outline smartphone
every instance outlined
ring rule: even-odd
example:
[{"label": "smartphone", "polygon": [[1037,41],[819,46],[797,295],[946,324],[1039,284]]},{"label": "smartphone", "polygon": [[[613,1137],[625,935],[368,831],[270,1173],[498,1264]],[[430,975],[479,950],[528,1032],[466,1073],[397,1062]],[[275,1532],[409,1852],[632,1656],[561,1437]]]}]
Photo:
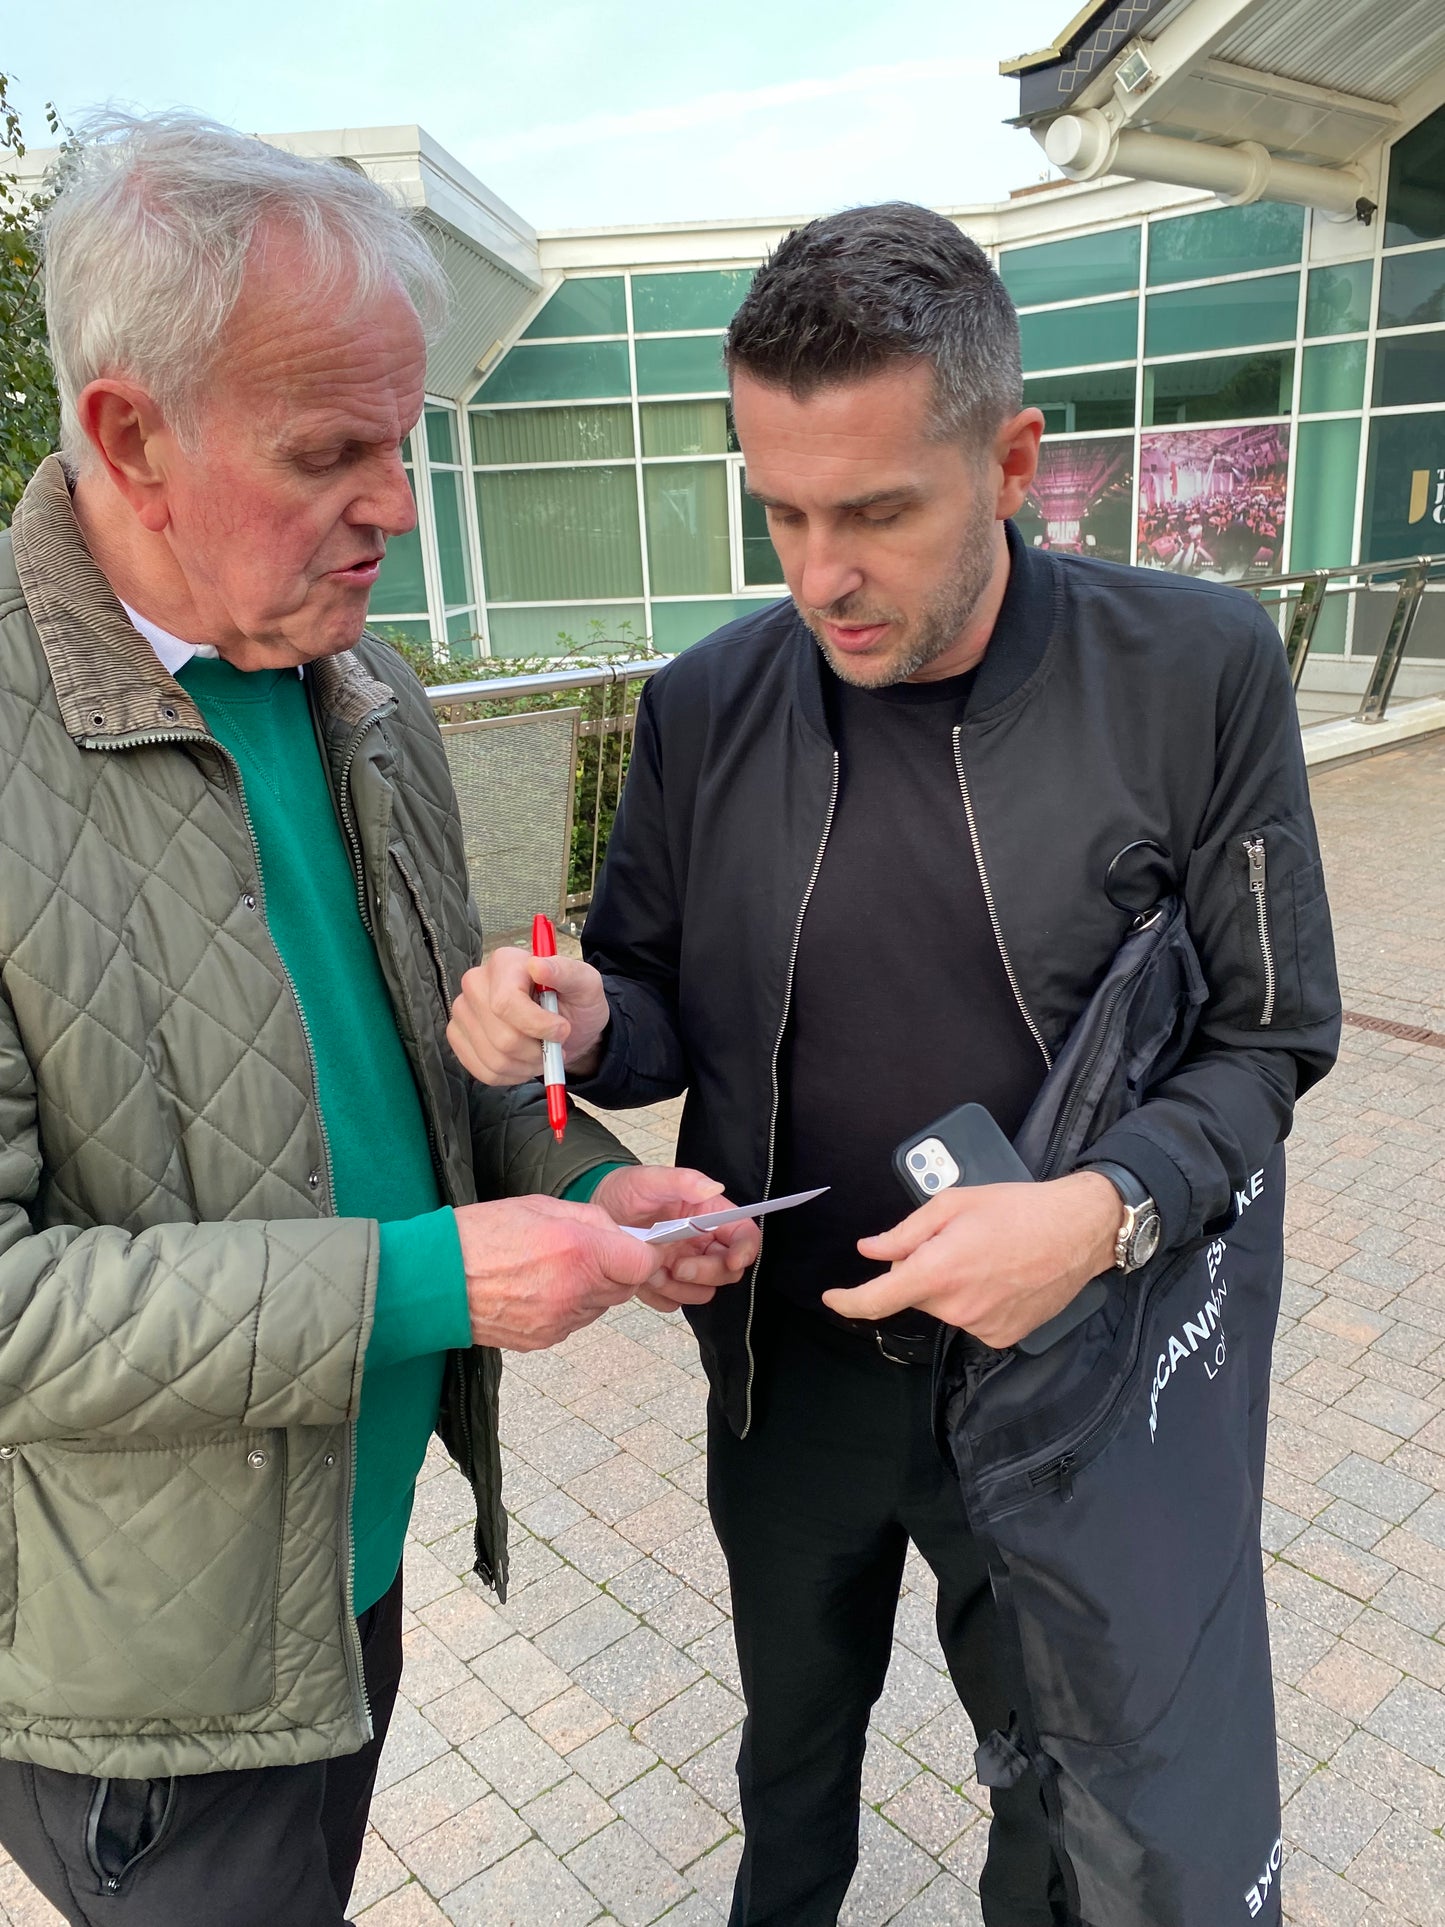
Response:
[{"label": "smartphone", "polygon": [[[1032,1175],[988,1110],[979,1104],[964,1104],[899,1144],[893,1155],[893,1166],[913,1206],[955,1186],[1034,1181]],[[1057,1315],[1018,1341],[1015,1348],[1030,1355],[1040,1354],[1076,1328],[1105,1302],[1106,1288],[1103,1279],[1094,1279]]]}]

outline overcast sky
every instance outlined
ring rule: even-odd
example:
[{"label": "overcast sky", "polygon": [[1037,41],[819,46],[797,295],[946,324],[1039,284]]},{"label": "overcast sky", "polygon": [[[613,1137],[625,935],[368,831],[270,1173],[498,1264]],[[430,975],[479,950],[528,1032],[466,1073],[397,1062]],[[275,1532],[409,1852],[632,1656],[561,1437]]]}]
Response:
[{"label": "overcast sky", "polygon": [[1044,155],[1028,135],[1001,124],[1016,109],[1017,84],[998,77],[998,61],[1045,44],[1077,9],[1069,0],[733,0],[725,7],[685,0],[382,0],[251,0],[234,7],[189,0],[0,0],[0,65],[16,78],[15,95],[32,146],[47,144],[41,110],[52,99],[69,122],[106,100],[143,109],[186,104],[239,127],[262,132],[419,123],[538,228],[811,212],[894,196],[942,206],[996,199],[1045,175]]}]

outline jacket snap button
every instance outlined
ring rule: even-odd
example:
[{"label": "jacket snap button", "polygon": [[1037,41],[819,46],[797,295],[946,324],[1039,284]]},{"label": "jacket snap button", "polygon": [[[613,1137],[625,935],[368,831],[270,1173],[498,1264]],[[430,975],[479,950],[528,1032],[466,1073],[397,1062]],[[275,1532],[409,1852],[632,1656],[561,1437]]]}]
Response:
[{"label": "jacket snap button", "polygon": [[104,713],[100,712],[93,712],[90,718],[90,723],[93,728],[104,728],[106,720]]},{"label": "jacket snap button", "polygon": [[314,1191],[319,1189],[321,1180],[319,1170],[313,1170],[308,1174],[307,1181],[308,1188]]},{"label": "jacket snap button", "polygon": [[268,1461],[266,1452],[258,1448],[250,1451],[247,1456],[247,1464],[254,1469],[261,1469],[265,1467]]},{"label": "jacket snap button", "polygon": [[162,718],[167,721],[174,722],[178,716],[178,710],[172,705],[163,705],[161,709]]},{"label": "jacket snap button", "polygon": [[13,1459],[18,1453],[18,1446],[11,1444],[6,1444],[0,1447],[0,1460],[6,1460]]},{"label": "jacket snap button", "polygon": [[243,906],[249,911],[255,911],[257,904],[257,899],[254,893],[248,891],[243,893],[242,900]]},{"label": "jacket snap button", "polygon": [[328,1452],[324,1457],[323,1463],[328,1468],[334,1466],[336,1459],[336,1454]]}]

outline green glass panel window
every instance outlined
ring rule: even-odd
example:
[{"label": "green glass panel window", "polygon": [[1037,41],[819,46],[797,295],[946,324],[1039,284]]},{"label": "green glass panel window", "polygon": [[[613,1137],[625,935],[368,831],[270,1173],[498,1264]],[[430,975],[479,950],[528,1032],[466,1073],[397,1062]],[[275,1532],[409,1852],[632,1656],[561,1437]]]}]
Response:
[{"label": "green glass panel window", "polygon": [[1300,413],[1309,414],[1359,409],[1363,403],[1367,344],[1363,339],[1309,345],[1304,351],[1301,378]]},{"label": "green glass panel window", "polygon": [[1289,274],[1154,295],[1147,300],[1145,350],[1148,355],[1181,354],[1295,338],[1299,295],[1299,274]]},{"label": "green glass panel window", "polygon": [[1045,432],[1051,434],[1134,426],[1135,416],[1136,371],[1131,367],[1027,380],[1024,384],[1024,405],[1041,408],[1045,417]]},{"label": "green glass panel window", "polygon": [[1357,418],[1301,424],[1297,432],[1290,566],[1293,570],[1324,568],[1350,563],[1360,444],[1361,421]]},{"label": "green glass panel window", "polygon": [[543,601],[636,596],[641,594],[641,559],[635,471],[631,467],[560,469],[484,473],[477,476],[478,504],[488,596],[497,601]]},{"label": "green glass panel window", "polygon": [[1363,260],[1314,270],[1308,276],[1305,331],[1307,337],[1328,336],[1362,331],[1368,328],[1374,263]]},{"label": "green glass panel window", "polygon": [[1148,280],[1151,287],[1295,263],[1302,259],[1304,208],[1263,201],[1247,206],[1219,208],[1150,223]]},{"label": "green glass panel window", "polygon": [[388,618],[376,619],[374,607],[367,628],[387,640],[398,639],[411,644],[425,646],[431,643],[431,626],[428,618],[401,620]]},{"label": "green glass panel window", "polygon": [[1382,407],[1445,402],[1445,332],[1433,331],[1428,333],[1379,339],[1376,344],[1374,404]]},{"label": "green glass panel window", "polygon": [[656,465],[644,470],[650,578],[653,595],[725,594],[732,589],[726,466],[720,462]]},{"label": "green glass panel window", "polygon": [[1416,413],[1376,418],[1370,425],[1361,550],[1361,560],[1372,561],[1445,552],[1445,411]]},{"label": "green glass panel window", "polygon": [[1128,300],[1022,315],[1019,321],[1023,367],[1028,371],[1134,358],[1137,351],[1137,300]]},{"label": "green glass panel window", "polygon": [[731,453],[737,446],[727,403],[723,399],[685,402],[646,404],[641,409],[642,452],[646,456],[689,456]]},{"label": "green glass panel window", "polygon": [[488,608],[488,626],[493,656],[551,656],[642,647],[647,637],[643,603],[626,604],[565,605],[536,608]]},{"label": "green glass panel window", "polygon": [[676,654],[731,622],[769,607],[778,598],[763,596],[680,603],[653,602],[653,642],[656,649],[667,654]]},{"label": "green glass panel window", "polygon": [[1016,306],[1023,307],[1134,289],[1139,286],[1140,231],[1138,225],[1060,241],[1002,250],[999,273]]},{"label": "green glass panel window", "polygon": [[474,461],[481,466],[540,462],[627,459],[634,453],[631,404],[607,406],[528,409],[473,410],[471,424]]},{"label": "green glass panel window", "polygon": [[[403,534],[391,536],[387,541],[383,562],[369,601],[369,610],[373,618],[390,614],[407,615],[427,610],[428,606],[419,526],[414,526]],[[408,481],[415,498],[415,485],[408,473]]]},{"label": "green glass panel window", "polygon": [[567,278],[560,284],[524,332],[523,339],[571,336],[625,335],[627,325],[624,281],[621,276]]},{"label": "green glass panel window", "polygon": [[429,458],[433,463],[456,464],[459,460],[455,410],[429,406],[425,410],[425,424]]},{"label": "green glass panel window", "polygon": [[1416,326],[1445,321],[1445,248],[1388,258],[1383,262],[1379,318],[1380,328]]},{"label": "green glass panel window", "polygon": [[491,403],[626,397],[631,393],[627,343],[622,342],[522,345],[512,348],[484,383],[477,398]]},{"label": "green glass panel window", "polygon": [[466,658],[476,658],[478,651],[475,642],[478,632],[478,624],[475,609],[462,609],[449,614],[446,619],[446,636],[454,654]]},{"label": "green glass panel window", "polygon": [[1397,142],[1391,151],[1384,244],[1387,248],[1445,238],[1445,107],[1441,108]]},{"label": "green glass panel window", "polygon": [[1145,369],[1144,425],[1161,425],[1289,414],[1293,371],[1292,350],[1248,356],[1226,356],[1194,361],[1157,365]]},{"label": "green glass panel window", "polygon": [[462,502],[462,476],[455,470],[433,470],[431,479],[434,516],[444,600],[447,607],[472,601],[470,569],[464,534]]},{"label": "green glass panel window", "polygon": [[634,274],[632,282],[634,330],[639,334],[685,330],[726,328],[747,292],[754,270],[748,268],[732,270],[647,274]]},{"label": "green glass panel window", "polygon": [[721,359],[723,335],[637,341],[636,346],[637,386],[640,395],[675,393],[724,393],[727,387]]},{"label": "green glass panel window", "polygon": [[744,474],[741,501],[741,522],[743,577],[745,585],[781,585],[784,580],[782,567],[769,534],[766,510],[762,504],[747,494]]}]

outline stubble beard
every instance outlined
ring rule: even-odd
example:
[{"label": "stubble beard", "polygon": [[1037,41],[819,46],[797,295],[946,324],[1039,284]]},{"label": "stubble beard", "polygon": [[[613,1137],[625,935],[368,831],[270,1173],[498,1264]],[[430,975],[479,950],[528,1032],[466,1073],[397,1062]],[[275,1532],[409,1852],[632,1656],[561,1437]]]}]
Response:
[{"label": "stubble beard", "polygon": [[896,617],[896,612],[867,612],[852,607],[848,598],[824,611],[798,610],[835,675],[842,681],[856,688],[879,689],[909,680],[951,650],[980,603],[992,579],[996,563],[994,530],[996,520],[991,507],[978,513],[966,529],[952,572],[923,605],[897,653],[881,660],[849,656],[834,649],[823,632],[822,619],[859,626]]}]

